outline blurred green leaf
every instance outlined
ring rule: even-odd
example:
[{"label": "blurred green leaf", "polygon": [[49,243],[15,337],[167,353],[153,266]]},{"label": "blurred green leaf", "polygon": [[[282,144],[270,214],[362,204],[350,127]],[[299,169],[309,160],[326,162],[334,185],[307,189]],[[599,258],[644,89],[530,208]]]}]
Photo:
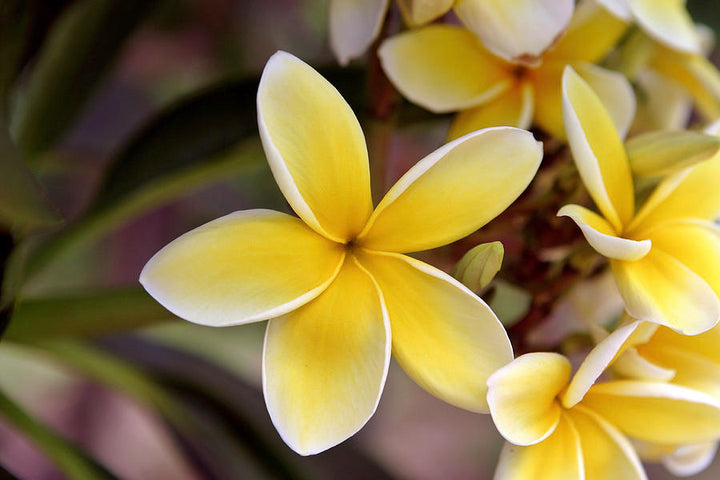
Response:
[{"label": "blurred green leaf", "polygon": [[10,137],[1,118],[0,121],[0,179],[2,179],[2,188],[0,188],[0,230],[11,230],[22,235],[39,228],[56,225],[63,220],[58,212],[51,208],[41,187],[25,164]]},{"label": "blurred green leaf", "polygon": [[76,0],[64,12],[54,25],[41,50],[36,64],[31,73],[28,85],[17,106],[13,127],[13,131],[22,151],[31,156],[46,150],[51,147],[71,124],[112,64],[128,36],[157,2],[153,0]]},{"label": "blurred green leaf", "polygon": [[510,327],[520,320],[529,310],[532,300],[532,295],[522,288],[498,279],[493,282],[494,291],[492,297],[488,303],[499,319],[505,327]]},{"label": "blurred green leaf", "polygon": [[504,254],[504,248],[501,242],[495,241],[478,245],[467,252],[456,265],[451,274],[471,290],[477,293],[483,290],[493,279],[500,269],[502,265]]},{"label": "blurred green leaf", "polygon": [[59,338],[85,338],[124,331],[170,321],[177,318],[154,300],[141,287],[125,287],[46,298],[22,300],[16,306],[12,321],[5,335],[6,339],[24,342],[43,339]]},{"label": "blurred green leaf", "polygon": [[72,480],[111,480],[117,478],[78,448],[50,430],[45,426],[27,413],[18,405],[3,393],[0,391],[0,412],[4,418],[42,451],[46,454],[62,473]]}]

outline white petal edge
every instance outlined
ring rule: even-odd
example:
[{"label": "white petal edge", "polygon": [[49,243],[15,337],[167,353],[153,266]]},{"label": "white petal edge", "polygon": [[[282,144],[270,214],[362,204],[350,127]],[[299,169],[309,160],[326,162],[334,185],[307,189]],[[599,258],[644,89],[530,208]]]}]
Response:
[{"label": "white petal edge", "polygon": [[389,5],[389,0],[331,0],[329,6],[329,36],[331,49],[342,66],[346,66],[351,60],[360,56],[367,50],[379,33]]}]

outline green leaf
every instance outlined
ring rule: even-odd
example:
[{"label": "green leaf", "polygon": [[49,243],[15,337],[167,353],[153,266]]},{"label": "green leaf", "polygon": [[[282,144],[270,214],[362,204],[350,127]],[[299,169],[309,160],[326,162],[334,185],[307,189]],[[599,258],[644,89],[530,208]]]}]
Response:
[{"label": "green leaf", "polygon": [[532,302],[532,294],[519,287],[501,280],[496,280],[493,284],[494,289],[492,297],[488,303],[498,318],[505,327],[510,327],[523,318],[528,311]]},{"label": "green leaf", "polygon": [[73,121],[106,73],[129,35],[155,4],[155,0],[77,0],[69,6],[54,25],[41,50],[35,67],[32,71],[27,88],[17,107],[13,129],[22,151],[31,156],[51,148]]},{"label": "green leaf", "polygon": [[48,456],[48,457],[67,478],[75,480],[111,480],[117,478],[75,446],[50,430],[44,425],[31,416],[12,400],[2,392],[0,392],[0,413],[10,424],[23,434],[42,451]]},{"label": "green leaf", "polygon": [[5,335],[6,339],[23,342],[30,342],[43,339],[60,338],[86,338],[129,330],[171,321],[177,318],[169,312],[139,287],[125,287],[46,298],[22,300],[16,306],[12,321]]},{"label": "green leaf", "polygon": [[453,276],[460,281],[471,290],[477,293],[481,291],[487,287],[501,268],[504,255],[504,248],[501,242],[495,241],[478,245],[467,252],[456,265],[452,272]]},{"label": "green leaf", "polygon": [[2,188],[0,188],[0,230],[13,231],[21,235],[26,234],[34,230],[59,224],[63,220],[58,212],[51,208],[43,190],[23,161],[0,118],[0,179],[2,179]]}]

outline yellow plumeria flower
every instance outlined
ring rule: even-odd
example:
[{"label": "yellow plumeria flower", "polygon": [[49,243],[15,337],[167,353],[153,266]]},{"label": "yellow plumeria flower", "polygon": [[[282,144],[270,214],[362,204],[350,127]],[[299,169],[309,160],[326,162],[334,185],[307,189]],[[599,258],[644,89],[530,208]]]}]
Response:
[{"label": "yellow plumeria flower", "polygon": [[[541,54],[552,45],[567,27],[574,8],[574,0],[398,0],[398,5],[408,25],[423,25],[446,13],[452,8],[463,23],[479,37],[487,49],[506,60],[522,63],[534,63]],[[330,45],[342,65],[363,54],[378,35],[390,0],[331,0],[329,20]]]},{"label": "yellow plumeria flower", "polygon": [[630,86],[622,75],[601,68],[592,64],[602,59],[615,44],[625,30],[627,25],[590,0],[579,5],[566,32],[552,49],[543,54],[536,66],[523,66],[503,60],[486,50],[470,30],[450,25],[434,25],[409,31],[386,40],[378,51],[385,73],[400,92],[411,101],[436,113],[459,112],[451,126],[449,137],[456,138],[474,130],[491,126],[508,125],[527,128],[534,123],[558,138],[564,138],[561,104],[561,79],[563,68],[569,64],[575,66],[582,75],[602,92],[607,104],[612,106],[614,117],[621,129],[627,130],[634,115],[634,98]]},{"label": "yellow plumeria flower", "polygon": [[[567,135],[576,165],[585,186],[603,216],[578,205],[566,205],[557,214],[571,217],[577,224],[592,247],[601,254],[608,258],[619,290],[628,312],[636,318],[668,326],[686,334],[697,334],[714,326],[720,317],[720,233],[713,221],[720,211],[720,190],[717,186],[720,175],[720,157],[716,156],[689,169],[684,169],[662,181],[639,210],[635,211],[634,189],[628,155],[635,158],[636,163],[652,171],[651,163],[672,163],[672,154],[692,150],[693,141],[678,151],[668,147],[663,134],[645,136],[627,152],[609,114],[590,86],[568,67],[563,77],[563,109]],[[716,138],[700,135],[700,145],[707,145],[711,152],[717,152]]]},{"label": "yellow plumeria flower", "polygon": [[358,431],[375,411],[385,381],[391,352],[411,377],[433,394],[457,406],[476,411],[487,411],[485,379],[495,370],[512,359],[511,346],[504,329],[488,306],[464,286],[440,270],[400,253],[434,248],[468,235],[503,211],[528,185],[540,164],[543,146],[528,132],[507,127],[476,132],[438,149],[416,164],[393,186],[373,212],[371,200],[367,151],[360,125],[341,95],[311,67],[284,51],[270,58],[262,75],[257,97],[259,130],[271,169],[283,194],[300,218],[268,210],[241,211],[224,216],[181,236],[157,253],[143,269],[140,280],[150,294],[170,311],[191,322],[212,326],[228,326],[269,319],[264,346],[263,387],[271,419],[287,444],[300,454],[314,454],[333,446]]},{"label": "yellow plumeria flower", "polygon": [[632,330],[620,329],[591,351],[572,379],[570,362],[561,355],[553,353],[532,353],[521,356],[492,375],[488,381],[488,401],[492,417],[499,431],[507,441],[501,454],[495,480],[578,479],[630,480],[646,478],[638,456],[626,436],[660,445],[695,444],[716,441],[720,436],[720,401],[704,393],[688,388],[662,382],[638,380],[617,380],[594,383],[615,358],[618,343],[631,342]]}]

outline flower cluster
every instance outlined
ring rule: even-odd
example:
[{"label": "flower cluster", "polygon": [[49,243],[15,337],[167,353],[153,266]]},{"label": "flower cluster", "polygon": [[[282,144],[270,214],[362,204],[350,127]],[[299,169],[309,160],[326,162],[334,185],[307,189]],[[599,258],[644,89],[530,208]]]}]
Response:
[{"label": "flower cluster", "polygon": [[[436,113],[458,112],[449,128],[448,142],[411,167],[373,209],[367,148],[358,120],[335,88],[307,64],[283,51],[272,56],[265,67],[257,94],[259,133],[274,177],[297,217],[268,210],[237,211],[185,234],[154,255],[139,278],[150,294],[176,315],[199,324],[223,327],[268,319],[264,348],[263,387],[269,414],[284,441],[299,454],[316,454],[343,441],[364,426],[378,405],[392,356],[418,384],[447,403],[490,415],[507,443],[500,458],[496,479],[643,479],[642,460],[660,461],[680,476],[700,471],[712,460],[720,435],[720,231],[720,122],[710,123],[720,117],[720,74],[703,55],[703,31],[694,25],[681,0],[562,0],[471,0],[445,1],[397,0],[409,30],[381,40],[377,51],[383,70],[396,89],[410,101]],[[572,187],[554,189],[553,202],[528,192],[541,218],[546,236],[560,238],[550,255],[576,286],[610,270],[625,309],[621,319],[601,325],[585,319],[586,355],[574,374],[569,357],[580,353],[559,341],[550,352],[530,352],[524,333],[538,324],[536,309],[507,331],[474,287],[406,254],[443,246],[469,236],[507,210],[540,175],[544,174],[543,189],[576,180]],[[330,42],[341,64],[360,55],[376,37],[391,5],[389,1],[330,0]],[[481,272],[490,253],[464,258],[461,270]],[[571,224],[577,224],[569,240],[551,230]],[[585,298],[590,310],[601,310],[605,298]],[[526,128],[547,139],[545,150]],[[694,121],[705,129],[686,129],[692,112]],[[576,260],[584,255],[593,259],[585,269]]]}]

